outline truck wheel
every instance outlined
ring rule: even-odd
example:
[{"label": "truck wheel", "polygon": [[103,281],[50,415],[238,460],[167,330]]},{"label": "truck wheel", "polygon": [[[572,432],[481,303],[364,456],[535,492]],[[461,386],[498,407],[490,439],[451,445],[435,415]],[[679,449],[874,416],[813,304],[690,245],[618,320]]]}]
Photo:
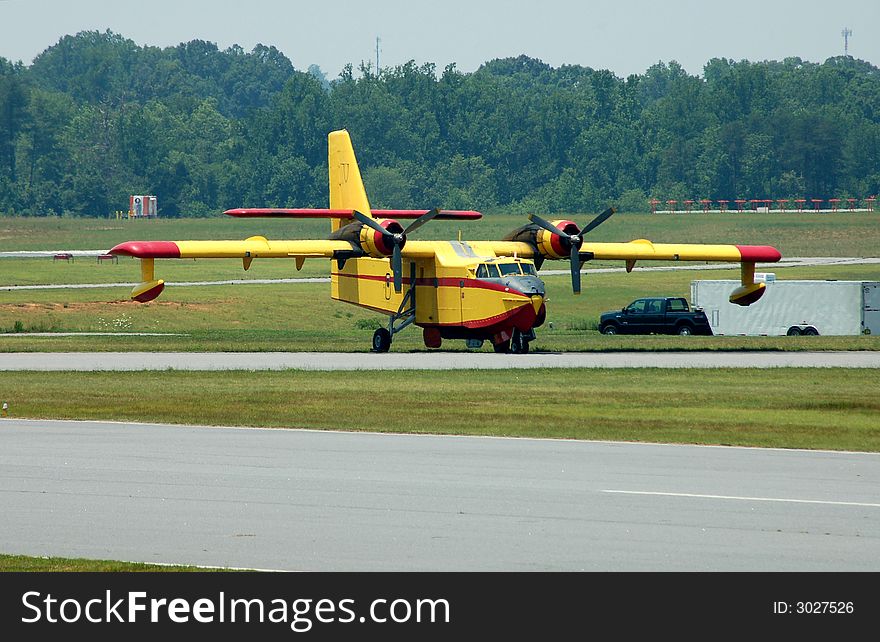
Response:
[{"label": "truck wheel", "polygon": [[618,334],[618,328],[613,324],[609,324],[599,329],[601,333],[607,335],[614,335]]},{"label": "truck wheel", "polygon": [[693,334],[693,330],[691,326],[686,324],[682,324],[678,329],[678,335],[683,336],[689,336]]},{"label": "truck wheel", "polygon": [[789,328],[787,332],[787,336],[800,336],[802,333],[800,328],[795,326],[793,326]]},{"label": "truck wheel", "polygon": [[802,334],[806,336],[818,336],[819,334],[818,330],[815,328],[811,326],[804,329]]}]

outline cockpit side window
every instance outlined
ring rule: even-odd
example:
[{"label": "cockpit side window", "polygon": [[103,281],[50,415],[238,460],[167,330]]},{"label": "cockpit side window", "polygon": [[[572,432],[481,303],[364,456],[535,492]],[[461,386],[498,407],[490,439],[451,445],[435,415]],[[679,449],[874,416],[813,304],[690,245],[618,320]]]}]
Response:
[{"label": "cockpit side window", "polygon": [[498,270],[498,266],[494,264],[488,264],[487,266],[489,278],[500,278],[500,274]]},{"label": "cockpit side window", "polygon": [[486,264],[480,264],[477,269],[476,274],[476,278],[480,279],[484,279],[489,278],[488,268]]},{"label": "cockpit side window", "polygon": [[529,275],[536,276],[536,270],[534,265],[530,263],[522,263],[520,264],[524,274]]}]

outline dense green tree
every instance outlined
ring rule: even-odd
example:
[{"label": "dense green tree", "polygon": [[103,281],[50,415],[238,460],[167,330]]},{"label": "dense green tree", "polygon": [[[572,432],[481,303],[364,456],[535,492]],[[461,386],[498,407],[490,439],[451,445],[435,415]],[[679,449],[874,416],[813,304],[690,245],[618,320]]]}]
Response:
[{"label": "dense green tree", "polygon": [[105,214],[125,207],[129,193],[157,193],[162,216],[204,216],[237,206],[327,206],[326,136],[333,128],[350,130],[374,207],[448,207],[570,214],[598,210],[615,201],[628,210],[647,208],[647,199],[864,197],[880,192],[880,70],[869,63],[841,56],[817,64],[793,57],[780,61],[754,62],[712,58],[699,76],[691,76],[675,61],[657,63],[641,74],[622,79],[607,71],[576,65],[552,66],[524,55],[489,61],[472,73],[413,62],[377,70],[369,63],[347,65],[332,82],[315,64],[300,72],[277,48],[260,44],[249,52],[236,45],[221,51],[215,43],[197,40],[166,48],[143,47],[113,32],[88,31],[64,37],[26,66],[0,59],[0,213],[55,214]]}]

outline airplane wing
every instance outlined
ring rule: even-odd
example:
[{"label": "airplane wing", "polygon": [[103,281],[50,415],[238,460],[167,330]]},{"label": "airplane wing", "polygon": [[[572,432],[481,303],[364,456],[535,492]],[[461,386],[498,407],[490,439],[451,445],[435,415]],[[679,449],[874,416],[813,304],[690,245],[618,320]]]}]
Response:
[{"label": "airplane wing", "polygon": [[[773,263],[781,260],[781,253],[772,246],[717,244],[676,244],[654,243],[642,238],[623,243],[588,242],[584,241],[576,253],[573,272],[577,271],[577,258],[582,262],[593,259],[625,261],[627,271],[631,272],[637,261],[696,261],[741,263],[741,287],[730,294],[730,302],[742,305],[751,305],[764,294],[765,284],[754,282],[755,263]],[[569,250],[563,246],[556,247],[557,239],[552,239],[548,244],[536,245],[531,243],[511,241],[482,242],[478,244],[500,256],[511,256],[515,254],[524,257],[531,257],[540,262],[546,259],[569,260]],[[577,283],[575,293],[579,291],[579,277],[572,281]]]},{"label": "airplane wing", "polygon": [[155,299],[164,290],[164,280],[157,280],[154,276],[154,258],[242,258],[244,270],[248,269],[254,258],[294,258],[299,270],[306,258],[333,258],[344,259],[360,253],[350,242],[339,240],[281,240],[271,241],[261,236],[254,236],[242,241],[129,241],[113,247],[108,253],[119,256],[130,256],[141,260],[141,282],[132,289],[131,298],[142,303]]},{"label": "airplane wing", "polygon": [[594,259],[607,260],[625,260],[629,264],[639,260],[682,261],[752,262],[777,262],[782,257],[778,250],[770,246],[734,245],[720,244],[716,245],[704,244],[659,244],[641,238],[627,243],[598,243],[584,242],[580,249],[580,253],[590,253]]}]

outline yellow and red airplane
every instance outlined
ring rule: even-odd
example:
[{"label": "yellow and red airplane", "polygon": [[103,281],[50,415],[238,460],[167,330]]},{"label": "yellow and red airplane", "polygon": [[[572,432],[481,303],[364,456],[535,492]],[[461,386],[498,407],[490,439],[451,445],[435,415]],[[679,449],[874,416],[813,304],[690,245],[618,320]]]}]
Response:
[{"label": "yellow and red airplane", "polygon": [[[766,285],[754,282],[755,262],[777,262],[782,256],[771,246],[680,244],[656,244],[643,239],[622,243],[586,243],[583,237],[615,212],[610,208],[581,228],[571,220],[548,221],[532,214],[530,222],[497,241],[411,241],[406,237],[432,219],[471,220],[481,218],[480,212],[439,210],[371,210],[348,132],[342,129],[328,134],[330,209],[289,209],[245,208],[228,210],[226,214],[239,217],[323,217],[331,220],[331,234],[324,240],[269,240],[259,235],[242,241],[130,241],[115,246],[109,253],[140,258],[142,282],[134,287],[130,298],[142,302],[152,301],[163,291],[165,282],[154,277],[154,260],[164,258],[234,258],[242,260],[245,271],[256,258],[292,258],[299,270],[307,258],[331,259],[331,297],[388,315],[388,325],[375,331],[371,347],[378,352],[388,351],[394,335],[412,323],[422,328],[426,347],[439,348],[443,339],[465,339],[472,348],[489,339],[497,352],[527,352],[535,330],[545,321],[545,287],[537,272],[545,260],[569,260],[574,293],[580,293],[580,271],[585,260],[625,260],[628,272],[639,260],[741,262],[741,286],[730,294],[731,302],[747,306],[761,298]],[[405,229],[397,219],[415,219]]]}]

